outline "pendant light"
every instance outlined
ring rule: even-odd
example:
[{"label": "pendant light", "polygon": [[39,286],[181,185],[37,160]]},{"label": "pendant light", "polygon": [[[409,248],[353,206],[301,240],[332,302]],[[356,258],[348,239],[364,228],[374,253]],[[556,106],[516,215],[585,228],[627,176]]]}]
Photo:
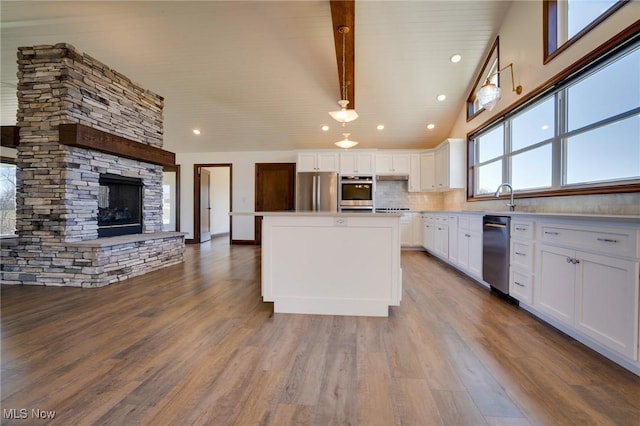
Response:
[{"label": "pendant light", "polygon": [[337,102],[341,108],[340,110],[328,112],[332,118],[339,122],[344,126],[348,122],[350,122],[358,118],[358,115],[354,109],[347,109],[349,102],[347,98],[346,81],[346,35],[350,30],[348,26],[341,26],[337,29],[342,35],[342,99]]},{"label": "pendant light", "polygon": [[350,134],[351,133],[343,133],[344,139],[335,143],[335,146],[336,145],[341,148],[346,149],[352,148],[358,144],[360,142],[349,140],[348,138]]}]

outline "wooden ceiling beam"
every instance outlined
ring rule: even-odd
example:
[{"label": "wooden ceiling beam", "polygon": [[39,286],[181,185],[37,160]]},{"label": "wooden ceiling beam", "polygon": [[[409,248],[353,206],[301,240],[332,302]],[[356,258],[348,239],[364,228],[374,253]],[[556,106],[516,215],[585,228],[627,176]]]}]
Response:
[{"label": "wooden ceiling beam", "polygon": [[354,44],[355,38],[355,0],[330,0],[335,49],[337,61],[340,91],[339,95],[339,99],[343,99],[343,63],[343,35],[340,31],[340,27],[345,26],[350,29],[345,36],[345,78],[347,98],[349,100],[348,109],[355,109],[355,66],[354,68],[355,56]]}]

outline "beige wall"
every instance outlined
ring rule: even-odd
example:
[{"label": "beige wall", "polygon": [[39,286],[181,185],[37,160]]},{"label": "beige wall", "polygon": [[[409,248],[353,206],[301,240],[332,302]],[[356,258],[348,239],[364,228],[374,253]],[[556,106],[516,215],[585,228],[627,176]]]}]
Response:
[{"label": "beige wall", "polygon": [[[502,98],[492,111],[483,111],[470,122],[466,122],[466,106],[462,107],[458,118],[451,132],[451,138],[466,137],[468,133],[478,128],[508,108],[522,97],[539,87],[566,68],[618,33],[638,20],[640,13],[640,1],[634,0],[622,8],[556,57],[547,64],[543,65],[542,6],[542,1],[514,1],[509,9],[498,34],[500,38],[500,62],[502,66],[513,62],[516,82],[524,87],[521,96],[503,88]],[[535,198],[518,200],[518,210],[541,212],[559,212],[613,214],[640,214],[640,193],[608,195]],[[444,204],[446,210],[505,210],[504,201],[492,201],[467,203],[464,191],[452,191],[445,194]]]}]

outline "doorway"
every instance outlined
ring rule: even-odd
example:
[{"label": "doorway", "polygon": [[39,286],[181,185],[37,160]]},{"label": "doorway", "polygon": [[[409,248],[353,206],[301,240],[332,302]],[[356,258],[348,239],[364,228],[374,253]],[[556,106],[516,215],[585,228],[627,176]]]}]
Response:
[{"label": "doorway", "polygon": [[[296,163],[256,163],[255,168],[255,212],[268,211],[291,211],[295,210],[295,187],[296,167]],[[256,216],[254,228],[255,232],[254,236],[256,244],[261,244],[261,227],[262,217]]]},{"label": "doorway", "polygon": [[232,223],[229,214],[232,203],[232,164],[194,164],[194,236],[193,243],[199,244],[208,241],[213,238],[227,236],[231,242],[232,234]]}]

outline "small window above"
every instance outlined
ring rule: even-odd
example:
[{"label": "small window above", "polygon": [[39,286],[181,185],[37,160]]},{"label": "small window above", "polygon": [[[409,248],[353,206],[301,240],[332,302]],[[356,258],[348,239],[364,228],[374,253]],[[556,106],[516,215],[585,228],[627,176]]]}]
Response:
[{"label": "small window above", "polygon": [[469,121],[482,111],[484,110],[477,98],[476,94],[480,88],[485,84],[487,80],[491,83],[499,87],[499,39],[497,36],[491,47],[480,72],[477,77],[471,92],[468,97],[467,102],[467,121]]},{"label": "small window above", "polygon": [[545,46],[544,57],[545,64],[567,47],[583,36],[617,10],[628,2],[628,0],[543,0],[543,30]]}]

